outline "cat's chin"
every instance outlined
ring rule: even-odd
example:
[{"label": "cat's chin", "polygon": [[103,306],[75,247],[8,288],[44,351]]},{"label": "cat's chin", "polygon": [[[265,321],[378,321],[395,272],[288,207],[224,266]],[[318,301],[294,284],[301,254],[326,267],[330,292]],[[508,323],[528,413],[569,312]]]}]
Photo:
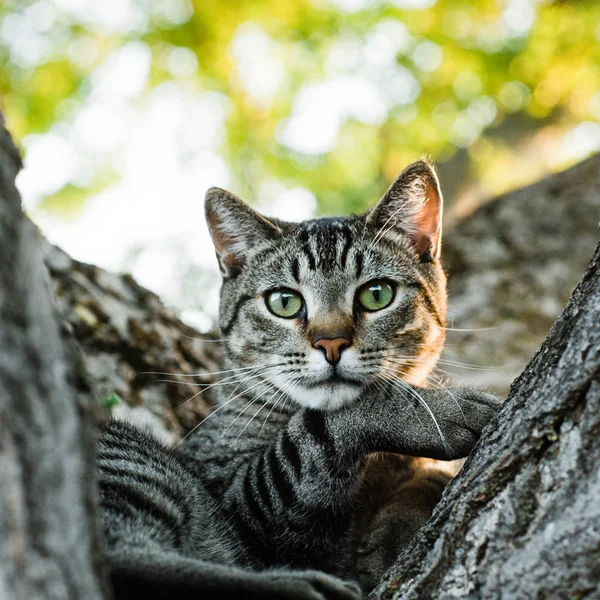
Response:
[{"label": "cat's chin", "polygon": [[330,382],[326,382],[301,386],[303,385],[296,386],[290,395],[295,402],[306,408],[330,411],[334,410],[354,401],[358,398],[363,390],[363,386],[350,381],[346,382],[340,381]]}]

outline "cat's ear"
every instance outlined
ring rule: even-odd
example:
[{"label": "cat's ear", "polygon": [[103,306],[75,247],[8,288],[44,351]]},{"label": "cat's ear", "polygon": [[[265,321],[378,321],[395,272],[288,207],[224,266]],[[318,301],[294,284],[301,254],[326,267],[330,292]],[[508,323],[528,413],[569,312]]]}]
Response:
[{"label": "cat's ear", "polygon": [[274,239],[282,234],[278,225],[268,220],[253,209],[237,196],[225,190],[215,187],[208,190],[205,197],[205,213],[208,226],[215,248],[220,268],[223,273],[227,274],[232,270],[238,270],[243,266],[246,255],[249,249]]},{"label": "cat's ear", "polygon": [[413,163],[402,171],[379,202],[367,214],[367,225],[377,230],[379,236],[386,230],[395,230],[407,237],[420,256],[423,262],[429,262],[440,256],[443,202],[439,181],[433,167],[424,160]]}]

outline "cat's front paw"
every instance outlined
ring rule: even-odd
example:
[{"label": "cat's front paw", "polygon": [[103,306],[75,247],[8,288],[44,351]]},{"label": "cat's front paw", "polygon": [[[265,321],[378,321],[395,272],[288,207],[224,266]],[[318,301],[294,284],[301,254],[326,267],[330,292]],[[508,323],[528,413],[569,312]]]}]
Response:
[{"label": "cat's front paw", "polygon": [[345,581],[318,571],[297,571],[279,570],[268,573],[272,581],[278,598],[289,600],[360,600],[363,596],[360,586],[356,582]]},{"label": "cat's front paw", "polygon": [[503,403],[500,398],[492,394],[470,387],[465,386],[451,389],[452,396],[457,400],[461,413],[458,424],[467,429],[472,434],[478,438],[485,427],[496,415],[500,410]]},{"label": "cat's front paw", "polygon": [[469,454],[479,439],[484,428],[496,415],[503,404],[498,397],[471,387],[464,387],[430,390],[430,402],[431,410],[439,420],[444,439],[444,454],[431,457],[444,459],[443,460],[463,458]]}]

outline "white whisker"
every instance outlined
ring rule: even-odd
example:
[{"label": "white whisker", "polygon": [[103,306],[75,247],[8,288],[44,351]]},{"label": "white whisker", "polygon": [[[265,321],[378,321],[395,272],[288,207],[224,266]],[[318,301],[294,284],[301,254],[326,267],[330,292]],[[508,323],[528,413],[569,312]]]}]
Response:
[{"label": "white whisker", "polygon": [[[254,419],[260,413],[264,407],[268,405],[269,401],[282,391],[278,387],[275,392],[265,401],[261,405],[258,410],[254,413],[250,419],[241,430],[238,435],[235,439],[233,443],[237,442],[242,434]],[[276,406],[277,402],[273,405]],[[267,417],[268,419],[268,414]],[[262,432],[262,427],[261,430]]]},{"label": "white whisker", "polygon": [[441,327],[442,330],[453,332],[474,332],[489,331],[501,329],[501,327],[497,327],[475,328],[455,328]]},{"label": "white whisker", "polygon": [[398,378],[394,380],[390,379],[389,380],[392,385],[405,390],[421,403],[422,406],[427,410],[437,430],[446,451],[451,455],[451,450],[435,416],[431,409],[422,397],[416,390],[401,379]]},{"label": "white whisker", "polygon": [[165,375],[174,376],[197,377],[206,377],[234,372],[250,370],[258,368],[255,366],[246,366],[248,367],[243,367],[214,372],[198,373],[194,374],[186,373],[158,372],[142,372],[138,375]]},{"label": "white whisker", "polygon": [[287,384],[281,391],[281,395],[273,405],[271,409],[267,415],[259,432],[258,437],[260,437],[265,426],[270,416],[274,409],[283,398],[285,403],[289,395],[289,391],[296,385],[292,379]]},{"label": "white whisker", "polygon": [[180,445],[181,443],[191,435],[204,423],[210,418],[220,411],[244,393],[247,392],[256,387],[262,382],[258,383],[248,389],[244,390],[232,398],[231,397],[225,402],[220,404],[208,415],[197,424],[180,440],[176,446]]},{"label": "white whisker", "polygon": [[[224,431],[220,435],[219,439],[222,439],[225,435],[239,418],[260,398],[262,394],[270,390],[276,386],[271,382],[266,380],[260,383],[266,387],[262,389],[256,394],[253,397],[238,413],[234,419],[230,422]],[[259,386],[257,384],[245,391],[249,391],[254,388]],[[236,439],[232,444],[236,442],[240,435]],[[253,417],[249,420],[251,421]],[[237,397],[242,394],[239,394]]]},{"label": "white whisker", "polygon": [[241,377],[243,382],[255,378],[270,369],[281,366],[282,365],[270,365],[272,366],[259,367],[255,367],[253,371],[240,374],[236,374],[214,383],[210,384],[206,387],[195,394],[190,398],[181,403],[177,408],[181,408],[201,394],[210,389],[216,386],[227,384],[228,380],[234,379],[234,381],[229,381],[229,384],[237,383],[237,377]]}]

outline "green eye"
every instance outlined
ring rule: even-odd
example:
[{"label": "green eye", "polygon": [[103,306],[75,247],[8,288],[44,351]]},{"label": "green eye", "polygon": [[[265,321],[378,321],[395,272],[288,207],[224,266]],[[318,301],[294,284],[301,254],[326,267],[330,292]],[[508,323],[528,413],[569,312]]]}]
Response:
[{"label": "green eye", "polygon": [[284,318],[292,318],[298,315],[303,306],[303,301],[301,296],[297,293],[290,290],[276,290],[269,293],[266,298],[266,303],[269,310],[277,316]]},{"label": "green eye", "polygon": [[390,304],[394,297],[394,289],[389,283],[379,280],[374,280],[364,285],[359,289],[358,296],[358,300],[362,307],[369,311],[376,311],[384,308]]}]

